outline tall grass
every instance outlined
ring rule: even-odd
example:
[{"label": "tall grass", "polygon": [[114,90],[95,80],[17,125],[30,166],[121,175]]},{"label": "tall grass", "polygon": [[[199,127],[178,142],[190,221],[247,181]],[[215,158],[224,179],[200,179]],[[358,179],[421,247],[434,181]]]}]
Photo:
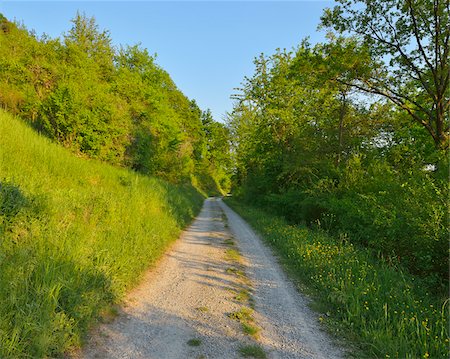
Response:
[{"label": "tall grass", "polygon": [[290,225],[281,218],[272,216],[262,210],[242,205],[234,200],[228,202],[251,224],[274,249],[289,272],[311,291],[322,314],[319,319],[327,324],[338,336],[345,335],[358,345],[357,357],[380,358],[449,358],[449,339],[448,320],[449,310],[448,299],[437,298],[428,293],[420,280],[402,271],[395,263],[376,258],[367,251],[354,246],[343,237],[336,239],[321,231],[313,231],[303,227]]},{"label": "tall grass", "polygon": [[71,347],[80,345],[83,335],[105,307],[121,298],[125,292],[139,280],[140,274],[160,256],[170,242],[177,238],[181,230],[200,209],[202,198],[190,187],[178,187],[122,169],[115,168],[95,161],[77,158],[65,150],[38,135],[15,118],[0,111],[0,358],[34,358],[58,356]]}]

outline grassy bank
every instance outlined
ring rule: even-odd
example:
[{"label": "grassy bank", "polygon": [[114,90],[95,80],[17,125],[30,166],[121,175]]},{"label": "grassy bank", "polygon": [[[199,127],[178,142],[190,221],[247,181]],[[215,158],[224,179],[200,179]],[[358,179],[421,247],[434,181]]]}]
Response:
[{"label": "grassy bank", "polygon": [[226,201],[251,224],[272,247],[280,257],[282,263],[295,280],[305,286],[315,300],[316,307],[322,314],[318,319],[323,322],[337,335],[346,337],[357,346],[357,357],[416,358],[447,358],[449,354],[448,347],[449,341],[448,322],[449,308],[447,300],[429,294],[419,280],[404,272],[392,262],[375,258],[366,251],[355,247],[344,238],[336,239],[320,231],[313,231],[304,227],[288,225],[283,219],[271,215],[259,209],[249,207],[231,199]]},{"label": "grassy bank", "polygon": [[111,303],[118,301],[129,288],[135,284],[144,270],[161,255],[169,243],[177,238],[181,230],[199,210],[203,199],[190,187],[176,187],[158,180],[89,160],[77,158],[62,148],[39,136],[19,121],[0,111],[0,358],[28,358],[53,357],[80,343],[88,328]]}]

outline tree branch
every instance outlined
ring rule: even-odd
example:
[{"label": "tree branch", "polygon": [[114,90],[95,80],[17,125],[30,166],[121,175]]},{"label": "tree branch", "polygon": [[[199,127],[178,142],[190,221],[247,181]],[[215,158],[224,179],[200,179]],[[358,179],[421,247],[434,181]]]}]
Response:
[{"label": "tree branch", "polygon": [[407,111],[410,116],[416,121],[426,128],[433,138],[435,139],[436,137],[435,131],[431,125],[416,114],[411,108],[406,105],[406,101],[413,103],[420,111],[424,113],[429,117],[431,114],[420,105],[416,102],[412,100],[407,96],[390,91],[392,90],[385,91],[375,86],[369,82],[361,80],[367,87],[358,84],[353,82],[349,82],[339,79],[335,79],[340,83],[356,88],[364,92],[376,94],[384,97],[388,99],[398,106]]},{"label": "tree branch", "polygon": [[365,34],[365,36],[369,36],[374,40],[379,41],[384,44],[388,46],[397,50],[405,61],[407,62],[409,66],[417,75],[416,79],[420,82],[430,96],[434,97],[434,93],[432,90],[423,78],[423,73],[413,62],[403,50],[396,39],[396,43],[390,42],[379,36],[376,30],[369,24],[369,28],[370,28],[375,37],[369,34]]},{"label": "tree branch", "polygon": [[437,62],[435,63],[436,67],[432,65],[427,56],[420,40],[419,32],[416,19],[411,1],[412,0],[408,0],[407,2],[409,7],[409,12],[412,20],[413,26],[413,30],[416,41],[417,44],[420,52],[421,53],[424,60],[428,66],[433,75],[436,81],[436,72]]}]

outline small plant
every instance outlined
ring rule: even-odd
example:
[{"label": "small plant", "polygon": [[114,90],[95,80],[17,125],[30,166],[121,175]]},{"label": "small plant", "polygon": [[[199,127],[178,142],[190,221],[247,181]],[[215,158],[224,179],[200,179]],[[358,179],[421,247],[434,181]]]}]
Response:
[{"label": "small plant", "polygon": [[253,316],[253,309],[246,307],[242,307],[239,311],[228,314],[230,318],[238,321],[241,323],[242,329],[245,334],[250,335],[256,337],[258,334],[260,330],[260,328],[259,328],[253,324],[254,319]]},{"label": "small plant", "polygon": [[241,258],[241,256],[239,252],[235,249],[227,249],[226,252],[226,258],[227,260],[239,262]]},{"label": "small plant", "polygon": [[252,315],[253,311],[251,308],[243,307],[239,310],[240,311],[230,313],[228,316],[229,316],[229,318],[239,321],[251,321],[253,320]]},{"label": "small plant", "polygon": [[243,322],[242,324],[241,322],[243,332],[248,335],[255,337],[257,337],[258,333],[260,332],[260,328],[249,323]]},{"label": "small plant", "polygon": [[196,308],[199,312],[203,312],[204,313],[209,311],[209,308],[204,306]]},{"label": "small plant", "polygon": [[188,339],[187,344],[192,347],[197,347],[201,345],[201,340],[197,338],[194,338],[189,340]]},{"label": "small plant", "polygon": [[256,345],[244,345],[246,346],[241,346],[239,349],[239,353],[244,357],[249,358],[247,357],[251,357],[259,359],[264,359],[268,358],[264,350],[260,346]]},{"label": "small plant", "polygon": [[230,267],[226,269],[226,272],[229,274],[234,274],[238,276],[243,277],[245,276],[245,274],[242,270],[232,267]]},{"label": "small plant", "polygon": [[241,289],[234,298],[236,300],[240,302],[250,301],[249,300],[251,299],[249,291],[246,289]]},{"label": "small plant", "polygon": [[226,245],[233,246],[235,245],[235,243],[233,239],[229,238],[224,241]]}]

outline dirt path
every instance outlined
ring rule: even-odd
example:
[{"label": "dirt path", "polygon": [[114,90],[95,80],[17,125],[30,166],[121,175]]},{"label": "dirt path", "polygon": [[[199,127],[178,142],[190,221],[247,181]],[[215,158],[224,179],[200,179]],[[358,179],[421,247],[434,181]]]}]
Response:
[{"label": "dirt path", "polygon": [[239,350],[246,346],[257,344],[263,348],[268,358],[338,358],[342,355],[319,328],[314,315],[307,307],[305,301],[287,280],[269,250],[264,247],[249,226],[234,212],[219,199],[207,199],[198,217],[154,270],[149,272],[143,283],[130,294],[120,314],[112,323],[102,325],[79,357],[84,358],[153,358],[157,359],[194,358],[240,358]]}]

